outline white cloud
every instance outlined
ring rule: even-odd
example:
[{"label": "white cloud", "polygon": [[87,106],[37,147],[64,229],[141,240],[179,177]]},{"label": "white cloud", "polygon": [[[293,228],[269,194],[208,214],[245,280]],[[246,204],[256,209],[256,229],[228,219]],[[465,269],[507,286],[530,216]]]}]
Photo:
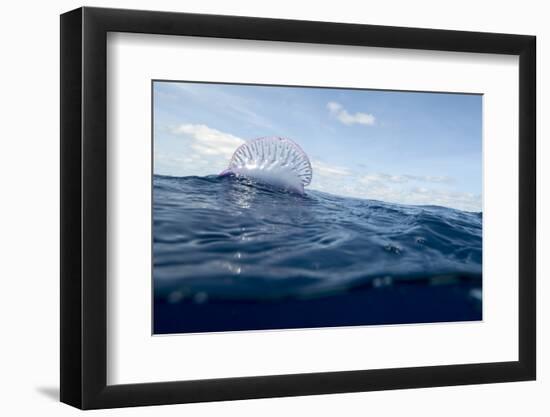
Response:
[{"label": "white cloud", "polygon": [[370,126],[370,125],[374,125],[376,120],[374,115],[367,113],[358,112],[353,114],[349,113],[342,105],[336,102],[331,101],[327,105],[329,112],[334,116],[342,123],[346,125],[359,124]]},{"label": "white cloud", "polygon": [[172,129],[172,133],[178,135],[183,135],[187,137],[191,140],[190,146],[196,154],[204,156],[219,156],[229,159],[237,148],[245,142],[245,140],[231,134],[220,131],[202,124],[182,124]]},{"label": "white cloud", "polygon": [[[351,181],[346,185],[339,188],[339,194],[353,197],[380,200],[387,202],[416,205],[436,205],[470,211],[482,211],[482,202],[481,195],[464,192],[460,192],[450,189],[445,189],[430,187],[412,187],[385,181],[379,181],[370,183],[366,183],[359,181]],[[328,188],[322,191],[332,192]]]},{"label": "white cloud", "polygon": [[438,176],[416,175],[401,174],[395,175],[383,173],[373,173],[362,176],[359,180],[366,184],[379,182],[396,183],[401,184],[411,182],[417,182],[450,184],[454,181],[451,177],[445,176]]},{"label": "white cloud", "polygon": [[454,182],[454,179],[450,177],[446,176],[424,176],[406,175],[407,178],[414,181],[419,181],[433,183],[440,183],[449,184]]},{"label": "white cloud", "polygon": [[358,180],[364,184],[372,184],[381,182],[394,183],[404,183],[409,181],[408,177],[404,175],[393,175],[382,173],[373,173],[362,176]]},{"label": "white cloud", "polygon": [[[382,173],[374,173],[361,176],[357,181],[360,185],[348,190],[354,192],[357,197],[377,199],[390,202],[420,205],[438,205],[470,211],[481,211],[481,195],[456,191],[448,187],[454,182],[453,178],[446,176],[408,175],[394,175]],[[415,183],[424,183],[424,185],[415,185]]]},{"label": "white cloud", "polygon": [[351,174],[351,171],[346,168],[330,164],[317,160],[312,160],[311,162],[314,175],[319,176],[347,176]]},{"label": "white cloud", "polygon": [[333,165],[317,160],[312,160],[313,180],[310,188],[336,195],[366,199],[379,200],[394,203],[417,205],[437,205],[469,211],[481,211],[482,195],[456,191],[453,187],[453,178],[445,176],[413,175],[405,174],[373,173],[366,174],[343,167]]}]

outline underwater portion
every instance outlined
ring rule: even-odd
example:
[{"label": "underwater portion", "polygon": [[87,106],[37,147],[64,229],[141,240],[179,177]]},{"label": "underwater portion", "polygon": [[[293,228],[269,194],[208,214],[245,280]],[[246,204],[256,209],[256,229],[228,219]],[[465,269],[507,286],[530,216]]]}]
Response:
[{"label": "underwater portion", "polygon": [[154,334],[324,327],[482,320],[482,214],[437,206],[396,204],[373,200],[338,196],[307,188],[301,193],[266,185],[252,176],[225,175],[175,177],[155,175],[153,191],[153,242]]}]

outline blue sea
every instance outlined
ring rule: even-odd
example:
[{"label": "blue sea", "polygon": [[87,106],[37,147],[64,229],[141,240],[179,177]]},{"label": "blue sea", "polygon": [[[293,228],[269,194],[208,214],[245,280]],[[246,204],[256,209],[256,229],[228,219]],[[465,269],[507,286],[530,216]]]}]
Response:
[{"label": "blue sea", "polygon": [[154,334],[302,328],[482,320],[482,214],[435,206],[414,206],[338,196],[306,188],[306,195],[293,194],[234,177],[176,177],[154,176],[153,205],[153,244]]}]

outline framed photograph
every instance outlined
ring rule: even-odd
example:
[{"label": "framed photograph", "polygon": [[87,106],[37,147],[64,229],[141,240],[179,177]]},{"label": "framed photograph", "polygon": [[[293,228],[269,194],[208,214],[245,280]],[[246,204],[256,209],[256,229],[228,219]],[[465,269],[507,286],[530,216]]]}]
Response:
[{"label": "framed photograph", "polygon": [[536,374],[535,37],[531,36],[84,7],[61,15],[61,401],[85,409],[533,380]]}]

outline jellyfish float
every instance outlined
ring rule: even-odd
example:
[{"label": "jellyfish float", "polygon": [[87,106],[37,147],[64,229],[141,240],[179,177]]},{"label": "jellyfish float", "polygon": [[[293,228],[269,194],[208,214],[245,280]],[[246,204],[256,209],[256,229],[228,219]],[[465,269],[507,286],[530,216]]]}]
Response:
[{"label": "jellyfish float", "polygon": [[238,147],[231,158],[228,168],[222,172],[220,176],[232,175],[246,178],[277,188],[297,193],[304,194],[304,187],[310,184],[312,177],[312,168],[309,159],[305,153],[296,143],[289,139],[278,137],[267,137],[252,140]]}]

